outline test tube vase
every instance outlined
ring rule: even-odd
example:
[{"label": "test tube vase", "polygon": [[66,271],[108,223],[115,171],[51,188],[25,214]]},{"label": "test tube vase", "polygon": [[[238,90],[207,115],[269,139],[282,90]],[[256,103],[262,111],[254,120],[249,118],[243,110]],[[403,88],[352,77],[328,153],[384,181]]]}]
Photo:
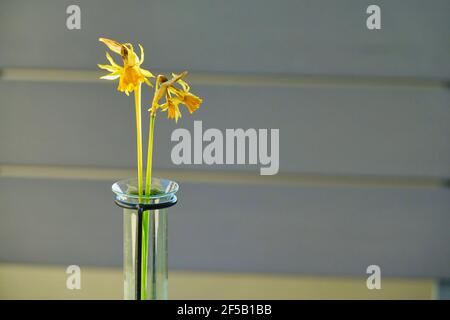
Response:
[{"label": "test tube vase", "polygon": [[112,189],[115,195],[115,202],[123,211],[123,262],[124,300],[168,300],[168,209],[177,203],[176,193],[179,187],[176,182],[164,179],[152,178],[150,195],[138,195],[137,179],[130,179],[119,181],[113,184]]}]

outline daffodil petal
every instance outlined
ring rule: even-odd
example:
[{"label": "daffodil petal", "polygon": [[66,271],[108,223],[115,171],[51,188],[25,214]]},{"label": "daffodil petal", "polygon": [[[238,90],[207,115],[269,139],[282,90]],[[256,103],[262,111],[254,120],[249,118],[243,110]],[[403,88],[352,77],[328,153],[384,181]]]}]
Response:
[{"label": "daffodil petal", "polygon": [[149,71],[144,69],[140,69],[142,74],[146,77],[154,78],[154,75]]},{"label": "daffodil petal", "polygon": [[98,67],[105,70],[112,72],[118,71],[117,70],[117,68],[113,66],[109,65],[106,65],[98,64]]},{"label": "daffodil petal", "polygon": [[108,52],[106,52],[106,56],[107,60],[111,63],[112,66],[119,68],[121,68],[118,64],[117,65],[111,56]]},{"label": "daffodil petal", "polygon": [[122,45],[119,43],[113,40],[105,38],[99,38],[99,41],[104,43],[110,50],[118,54],[121,54]]},{"label": "daffodil petal", "polygon": [[114,80],[120,77],[120,75],[116,75],[108,74],[110,75],[106,75],[99,78],[101,79],[110,80]]},{"label": "daffodil petal", "polygon": [[144,81],[148,86],[153,87],[153,84],[146,78],[144,78]]},{"label": "daffodil petal", "polygon": [[[190,90],[190,86],[181,78],[177,80],[177,83],[181,85],[184,91],[188,91]],[[172,76],[175,78],[179,76],[180,75],[178,75],[174,73],[172,73]],[[185,76],[184,74],[183,77]]]},{"label": "daffodil petal", "polygon": [[190,92],[190,87],[185,81],[180,79],[178,82],[182,87],[184,91],[188,92],[189,90]]},{"label": "daffodil petal", "polygon": [[139,44],[141,55],[139,59],[139,65],[143,63],[144,61],[144,50],[142,46],[140,45],[142,44]]}]

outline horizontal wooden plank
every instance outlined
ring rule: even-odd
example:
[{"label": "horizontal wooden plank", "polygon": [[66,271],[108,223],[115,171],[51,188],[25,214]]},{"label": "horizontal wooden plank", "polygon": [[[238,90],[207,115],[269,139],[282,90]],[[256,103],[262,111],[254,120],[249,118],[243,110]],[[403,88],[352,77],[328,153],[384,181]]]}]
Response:
[{"label": "horizontal wooden plank", "polygon": [[[333,87],[319,88],[315,87],[293,88],[265,87],[227,87],[194,86],[193,90],[201,94],[205,103],[192,117],[185,113],[178,124],[168,121],[162,113],[156,124],[155,165],[157,169],[175,168],[170,159],[171,150],[175,143],[169,140],[174,128],[185,127],[192,131],[194,119],[203,121],[203,129],[217,128],[225,132],[226,128],[280,129],[280,173],[302,173],[450,177],[450,145],[447,140],[450,135],[450,94],[448,90],[375,87],[371,88]],[[103,167],[135,167],[135,156],[134,115],[132,99],[115,91],[115,85],[52,83],[0,82],[0,163],[7,164],[86,166]],[[219,170],[244,170],[259,174],[259,165],[182,165],[176,167],[184,169]],[[143,97],[144,107],[151,101],[150,90],[146,90]],[[146,134],[147,121],[143,121]]]},{"label": "horizontal wooden plank", "polygon": [[[378,264],[384,276],[417,276],[442,278],[449,277],[450,252],[448,226],[450,222],[450,191],[445,189],[347,188],[327,188],[220,185],[182,183],[179,195],[179,204],[169,211],[170,265],[173,269],[245,272],[268,272],[346,275],[365,276],[367,265]],[[109,182],[55,181],[1,178],[0,183],[0,260],[14,262],[118,266],[122,264],[122,219],[120,209],[113,204]]]},{"label": "horizontal wooden plank", "polygon": [[[446,179],[423,177],[377,176],[325,175],[321,174],[296,174],[258,175],[248,172],[197,170],[189,170],[169,169],[167,170],[154,170],[153,175],[157,177],[161,176],[178,182],[199,183],[224,184],[254,186],[252,185],[280,186],[353,187],[385,187],[408,188],[447,188],[450,180]],[[107,181],[125,179],[136,175],[136,169],[93,167],[16,165],[0,165],[0,177],[14,178],[62,180]]]},{"label": "horizontal wooden plank", "polygon": [[[433,299],[435,286],[433,279],[392,278],[382,278],[382,290],[369,290],[363,285],[367,278],[294,276],[280,275],[204,272],[195,272],[175,271],[171,270],[169,274],[169,299],[201,299],[205,300],[226,299],[351,299]],[[82,290],[69,290],[61,284],[66,282],[65,266],[22,264],[0,264],[0,299],[123,299],[123,277],[121,268],[97,268],[81,266],[82,274]]]},{"label": "horizontal wooden plank", "polygon": [[[450,81],[443,79],[434,79],[407,77],[347,76],[329,76],[271,74],[256,74],[208,72],[189,72],[190,83],[194,85],[221,86],[258,87],[300,87],[315,86],[319,87],[328,86],[348,86],[357,87],[361,86],[368,87],[374,86],[378,87],[383,86],[389,87],[448,88]],[[104,75],[103,71],[60,69],[28,68],[2,68],[0,71],[0,80],[7,81],[59,82],[80,83],[100,83],[107,84],[100,77]],[[158,70],[154,74],[169,74],[169,72]]]},{"label": "horizontal wooden plank", "polygon": [[450,3],[446,0],[435,0],[430,3],[418,0],[390,1],[377,1],[382,10],[382,30],[369,32],[366,25],[368,3],[356,0],[336,1],[331,0],[313,1],[284,0],[280,1],[223,1],[218,3],[205,0],[189,2],[183,0],[142,2],[136,0],[124,1],[77,1],[81,8],[81,30],[67,30],[65,21],[68,2],[52,0],[45,0],[34,3],[24,0],[11,0],[0,3],[0,67],[12,66],[92,69],[98,63],[104,60],[104,48],[96,41],[99,36],[112,37],[122,41],[141,42],[147,50],[146,63],[150,68],[177,70],[265,73],[335,74],[356,75],[380,75],[449,78],[448,53],[450,49],[448,38]]}]

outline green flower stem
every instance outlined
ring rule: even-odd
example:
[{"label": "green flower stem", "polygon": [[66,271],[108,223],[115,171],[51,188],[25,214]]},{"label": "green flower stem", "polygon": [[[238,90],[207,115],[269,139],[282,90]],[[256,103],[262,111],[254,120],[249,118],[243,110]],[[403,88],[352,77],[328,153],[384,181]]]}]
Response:
[{"label": "green flower stem", "polygon": [[[141,285],[142,290],[141,299],[143,300],[147,298],[148,292],[147,284],[148,256],[149,225],[150,215],[150,211],[146,211],[143,213],[142,236],[143,236],[142,243],[142,263],[141,270],[142,268]],[[156,117],[155,113],[150,115],[149,136],[148,145],[147,162],[146,173],[145,194],[146,198],[151,197],[151,187],[152,165],[153,144],[154,130],[154,126]]]},{"label": "green flower stem", "polygon": [[150,211],[144,211],[142,219],[142,230],[141,261],[141,296],[141,300],[147,300],[147,284],[148,262],[148,255],[149,223],[149,219]]},{"label": "green flower stem", "polygon": [[[134,93],[135,97],[136,128],[137,144],[137,154],[138,188],[139,202],[143,201],[142,200],[143,192],[143,172],[142,149],[142,136],[141,113],[141,85],[138,85],[135,89]],[[140,280],[141,278],[141,299],[144,299],[146,295],[146,287],[147,269],[142,268],[147,265],[147,258],[146,251],[148,239],[148,216],[146,219],[146,214],[143,214],[142,233],[142,244],[141,255],[142,259]],[[135,297],[138,299],[140,297]]]},{"label": "green flower stem", "polygon": [[136,123],[137,147],[137,158],[138,180],[138,195],[141,196],[143,195],[143,173],[142,150],[142,137],[141,114],[141,85],[138,85],[135,89],[135,101]]},{"label": "green flower stem", "polygon": [[145,195],[150,197],[151,193],[151,188],[152,166],[153,146],[154,128],[155,124],[156,114],[150,114],[149,136],[148,145],[147,157],[146,178]]}]

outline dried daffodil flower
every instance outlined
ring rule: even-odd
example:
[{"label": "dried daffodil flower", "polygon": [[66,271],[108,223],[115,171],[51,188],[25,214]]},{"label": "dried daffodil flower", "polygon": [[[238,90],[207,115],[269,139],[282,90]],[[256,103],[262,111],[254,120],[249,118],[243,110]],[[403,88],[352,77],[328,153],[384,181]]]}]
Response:
[{"label": "dried daffodil flower", "polygon": [[[158,75],[156,81],[155,90],[151,108],[149,109],[150,115],[149,133],[147,159],[146,184],[145,192],[150,192],[151,188],[152,163],[153,151],[153,145],[154,127],[157,109],[161,109],[163,111],[167,111],[168,119],[173,119],[177,122],[181,115],[179,108],[179,104],[184,104],[188,109],[190,113],[192,113],[199,108],[203,100],[190,92],[190,86],[182,79],[187,75],[187,71],[185,71],[180,74],[172,74],[172,79],[168,80],[164,75]],[[165,103],[160,104],[160,100],[165,99]]]},{"label": "dried daffodil flower", "polygon": [[99,65],[97,66],[108,71],[111,73],[101,77],[101,79],[112,80],[119,78],[118,90],[129,95],[130,92],[134,92],[135,99],[136,121],[137,153],[138,185],[138,192],[139,196],[143,195],[143,168],[142,145],[141,107],[141,84],[144,82],[151,86],[152,85],[147,78],[155,77],[150,71],[140,68],[144,60],[144,51],[141,45],[139,45],[141,53],[140,59],[134,51],[132,45],[128,43],[122,44],[110,39],[103,38],[99,38],[99,41],[104,43],[111,51],[122,56],[123,66],[117,65],[107,51],[106,56],[111,65]]},{"label": "dried daffodil flower", "polygon": [[[160,75],[157,77],[155,94],[152,106],[149,110],[153,116],[155,114],[157,109],[159,108],[163,111],[167,111],[168,117],[169,119],[173,119],[177,122],[181,115],[179,108],[179,104],[184,104],[191,114],[201,106],[202,99],[190,92],[190,86],[182,79],[187,75],[187,71],[180,74],[172,74],[172,79],[168,80],[165,76]],[[165,102],[159,105],[159,101],[165,96]],[[179,84],[179,88],[175,86]]]},{"label": "dried daffodil flower", "polygon": [[123,63],[123,67],[116,64],[108,52],[106,53],[106,57],[111,64],[112,65],[103,65],[99,64],[98,67],[111,72],[110,74],[101,77],[101,79],[114,80],[120,77],[118,88],[119,91],[124,92],[128,95],[138,87],[143,82],[147,83],[150,87],[152,85],[147,78],[151,78],[154,77],[151,72],[140,67],[144,60],[144,51],[141,45],[139,45],[141,52],[141,57],[139,58],[133,49],[132,45],[128,43],[122,44],[110,39],[103,38],[99,38],[99,41],[103,42],[110,50],[122,56]]}]

